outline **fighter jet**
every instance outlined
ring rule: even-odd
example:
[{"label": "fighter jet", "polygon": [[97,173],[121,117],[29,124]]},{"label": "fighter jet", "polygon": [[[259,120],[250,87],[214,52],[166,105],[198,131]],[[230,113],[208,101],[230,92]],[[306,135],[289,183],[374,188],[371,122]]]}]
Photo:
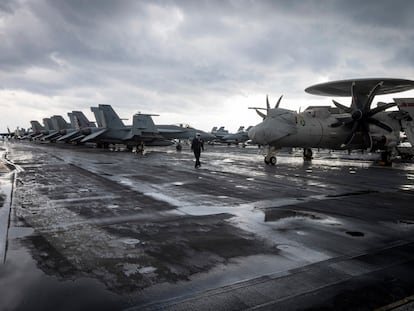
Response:
[{"label": "fighter jet", "polygon": [[244,144],[248,139],[249,141],[248,132],[252,127],[253,126],[249,126],[245,131],[244,126],[240,126],[240,127],[236,133],[228,134],[223,136],[220,141],[221,141],[228,144],[228,145],[232,144],[236,144],[237,145],[240,143]]},{"label": "fighter jet", "polygon": [[56,141],[57,139],[65,134],[67,130],[71,128],[71,125],[66,122],[61,115],[55,115],[50,118],[51,125],[52,123],[53,130],[50,130],[48,134],[42,137],[41,140],[46,141]]},{"label": "fighter jet", "polygon": [[102,125],[102,127],[94,128],[90,128],[90,133],[79,141],[82,143],[89,142],[95,142],[97,146],[106,148],[111,144],[122,144],[126,145],[128,149],[132,150],[135,145],[138,151],[142,151],[144,144],[158,144],[163,145],[167,143],[164,137],[160,134],[153,121],[151,115],[138,113],[133,116],[133,122],[132,126],[125,126],[122,121],[110,105],[99,105],[99,107],[92,107],[91,109],[97,117],[97,122]]},{"label": "fighter jet", "polygon": [[67,113],[71,121],[71,128],[64,131],[62,136],[56,140],[58,141],[71,142],[78,142],[86,136],[90,134],[93,128],[96,128],[95,123],[88,120],[84,114],[80,111],[74,111]]},{"label": "fighter jet", "polygon": [[201,139],[207,142],[217,138],[216,136],[201,130],[194,128],[187,124],[181,124],[175,125],[156,125],[156,127],[159,132],[165,139],[170,140],[178,140],[176,147],[177,151],[182,149],[181,140],[189,140],[194,138],[197,133],[201,134]]},{"label": "fighter jet", "polygon": [[217,127],[213,127],[212,131],[211,132],[212,135],[217,136],[215,137],[219,140],[223,138],[224,136],[229,134],[228,130],[226,130],[224,126],[221,126],[218,130]]},{"label": "fighter jet", "polygon": [[[268,99],[265,113],[259,110],[263,108],[252,108],[263,118],[262,122],[251,128],[248,134],[253,143],[266,146],[265,164],[276,165],[276,152],[283,147],[297,147],[304,148],[304,159],[312,159],[312,148],[324,148],[332,150],[343,150],[368,149],[372,151],[380,151],[384,162],[389,164],[396,146],[400,140],[400,131],[410,132],[414,125],[412,118],[411,111],[403,110],[401,105],[398,106],[401,111],[393,112],[385,112],[389,108],[395,106],[404,99],[397,99],[392,103],[378,103],[378,107],[370,108],[375,96],[380,95],[406,91],[414,88],[414,81],[401,79],[379,78],[367,79],[343,80],[319,84],[309,87],[305,91],[312,94],[330,96],[350,96],[352,99],[350,108],[333,100],[335,107],[324,106],[310,107],[301,113],[279,107],[282,96],[274,108],[270,108]],[[414,143],[414,137],[411,137],[411,143]]]}]

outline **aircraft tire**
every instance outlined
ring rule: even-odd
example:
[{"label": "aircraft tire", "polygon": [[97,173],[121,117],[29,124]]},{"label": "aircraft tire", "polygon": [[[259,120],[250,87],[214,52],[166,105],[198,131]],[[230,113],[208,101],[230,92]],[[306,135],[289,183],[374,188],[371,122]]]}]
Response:
[{"label": "aircraft tire", "polygon": [[270,163],[270,162],[266,156],[264,159],[265,164],[269,165]]},{"label": "aircraft tire", "polygon": [[271,156],[273,157],[270,157],[269,161],[271,165],[274,165],[272,166],[276,165],[277,161],[277,158],[275,156]]},{"label": "aircraft tire", "polygon": [[181,144],[177,144],[176,147],[176,151],[181,151],[182,149],[182,145]]}]

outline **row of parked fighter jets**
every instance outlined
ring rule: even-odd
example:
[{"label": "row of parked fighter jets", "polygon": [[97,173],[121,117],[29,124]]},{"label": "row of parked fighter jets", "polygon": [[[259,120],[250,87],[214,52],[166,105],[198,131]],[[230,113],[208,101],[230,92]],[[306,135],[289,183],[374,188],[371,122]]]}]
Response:
[{"label": "row of parked fighter jets", "polygon": [[[222,127],[218,129],[214,127],[211,133],[200,130],[184,124],[174,125],[155,125],[151,115],[138,113],[133,116],[133,123],[129,126],[124,124],[122,120],[110,105],[100,105],[97,107],[90,107],[94,115],[97,123],[89,121],[82,111],[73,111],[68,113],[70,123],[67,123],[63,117],[58,115],[43,119],[44,127],[37,121],[31,121],[31,130],[27,132],[25,131],[17,131],[14,136],[23,139],[50,141],[56,141],[70,143],[86,143],[91,142],[96,143],[98,147],[106,147],[112,144],[124,144],[130,151],[135,147],[141,151],[144,145],[154,145],[159,146],[172,144],[173,140],[185,140],[193,138],[196,133],[200,133],[203,140],[208,141],[216,141],[230,143],[245,142],[248,138],[247,131],[241,126],[236,134],[230,134]],[[180,143],[176,147],[181,148]]]}]

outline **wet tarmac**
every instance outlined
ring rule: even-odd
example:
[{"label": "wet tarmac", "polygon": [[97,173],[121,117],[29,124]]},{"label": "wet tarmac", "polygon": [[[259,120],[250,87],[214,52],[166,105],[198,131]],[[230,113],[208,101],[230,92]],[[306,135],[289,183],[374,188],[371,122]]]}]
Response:
[{"label": "wet tarmac", "polygon": [[21,142],[0,142],[0,153],[6,156],[0,169],[0,294],[0,310],[313,310],[371,310],[389,305],[414,295],[414,163],[394,163],[392,167],[377,166],[372,160],[351,159],[326,152],[317,153],[312,161],[304,163],[299,154],[281,153],[276,166],[266,166],[256,147],[206,146],[200,169],[194,169],[194,158],[187,146],[179,153],[172,147],[148,148],[144,156],[123,151],[95,149],[89,146],[75,146]]}]

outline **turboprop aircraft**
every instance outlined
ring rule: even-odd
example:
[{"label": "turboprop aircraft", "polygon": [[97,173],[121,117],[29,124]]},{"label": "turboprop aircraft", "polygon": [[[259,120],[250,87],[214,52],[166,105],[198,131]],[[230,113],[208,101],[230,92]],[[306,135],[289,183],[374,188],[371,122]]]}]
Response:
[{"label": "turboprop aircraft", "polygon": [[[268,98],[266,112],[259,111],[264,108],[253,108],[264,120],[249,130],[249,137],[253,143],[266,146],[265,164],[276,165],[276,152],[283,147],[299,147],[304,148],[304,159],[312,159],[312,148],[324,148],[332,150],[343,150],[368,149],[372,151],[381,151],[382,160],[389,165],[396,146],[400,141],[400,131],[412,132],[414,111],[412,102],[407,103],[407,99],[397,99],[392,103],[378,103],[377,107],[371,108],[372,101],[376,95],[390,94],[409,90],[414,88],[414,81],[402,79],[378,78],[366,79],[342,80],[319,84],[308,87],[305,91],[311,94],[338,97],[349,96],[353,99],[349,107],[334,101],[333,102],[336,107],[324,106],[309,107],[301,113],[279,107],[282,96],[278,101],[275,108],[270,108]],[[398,104],[399,111],[387,112],[385,110]],[[410,143],[414,144],[414,138],[412,134]],[[402,106],[401,101],[406,106]]]}]

